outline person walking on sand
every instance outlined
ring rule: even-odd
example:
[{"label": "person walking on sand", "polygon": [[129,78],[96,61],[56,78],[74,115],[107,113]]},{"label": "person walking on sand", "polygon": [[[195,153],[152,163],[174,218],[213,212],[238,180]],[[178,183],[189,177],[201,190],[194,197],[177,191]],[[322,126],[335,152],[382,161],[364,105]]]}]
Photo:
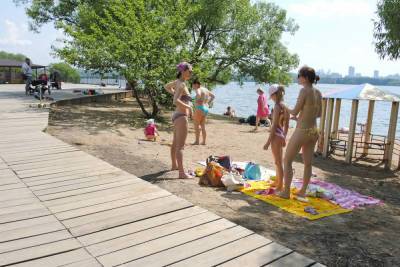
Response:
[{"label": "person walking on sand", "polygon": [[281,191],[283,188],[283,148],[286,144],[286,136],[288,131],[289,125],[289,113],[287,107],[283,103],[283,99],[285,91],[283,86],[277,85],[272,85],[269,89],[269,94],[270,98],[275,102],[273,119],[272,120],[272,125],[268,140],[264,146],[264,150],[268,150],[269,146],[271,146],[273,157],[275,162],[276,178],[275,182],[271,186],[276,188],[277,191]]},{"label": "person walking on sand", "polygon": [[194,113],[193,118],[195,133],[195,143],[192,145],[199,145],[200,139],[200,130],[201,128],[202,141],[202,145],[206,145],[206,138],[207,134],[205,125],[209,107],[207,106],[215,99],[215,95],[206,88],[201,86],[200,80],[196,79],[192,82],[192,86],[196,93],[195,100],[195,109]]},{"label": "person walking on sand", "polygon": [[261,120],[266,120],[268,123],[269,121],[268,117],[270,113],[267,102],[267,98],[264,93],[264,92],[260,87],[259,89],[258,87],[257,92],[259,96],[257,102],[258,105],[256,117],[256,124],[254,130],[255,132],[256,130],[257,132],[260,121]]},{"label": "person walking on sand", "polygon": [[175,111],[172,116],[172,121],[174,126],[173,139],[171,150],[172,170],[179,170],[179,178],[183,179],[187,178],[191,178],[191,176],[185,173],[183,166],[183,152],[188,132],[188,116],[192,116],[192,108],[191,103],[192,99],[189,94],[189,91],[185,82],[191,78],[192,72],[192,66],[186,62],[182,62],[177,65],[177,80],[172,81],[165,85],[166,90],[173,95],[173,103],[176,107]]},{"label": "person walking on sand", "polygon": [[286,199],[290,198],[290,188],[293,176],[293,171],[292,164],[297,154],[302,150],[302,154],[304,167],[303,182],[302,188],[295,194],[295,198],[301,201],[307,202],[306,192],[312,173],[312,160],[315,146],[319,136],[319,130],[317,127],[317,118],[321,116],[321,112],[322,96],[320,91],[312,85],[315,84],[319,81],[319,76],[317,76],[314,69],[304,65],[299,71],[298,76],[298,83],[304,87],[300,91],[295,108],[288,112],[297,118],[297,125],[295,130],[288,143],[284,159],[284,188],[282,192],[278,192],[277,195]]}]

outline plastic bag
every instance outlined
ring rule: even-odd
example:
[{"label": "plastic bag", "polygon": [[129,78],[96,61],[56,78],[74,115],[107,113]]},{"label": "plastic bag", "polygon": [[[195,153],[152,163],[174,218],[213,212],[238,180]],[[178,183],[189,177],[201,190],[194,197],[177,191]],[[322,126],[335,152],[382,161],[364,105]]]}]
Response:
[{"label": "plastic bag", "polygon": [[222,176],[221,180],[224,185],[227,189],[229,191],[237,190],[237,189],[242,187],[244,183],[244,181],[239,177],[238,177],[231,173],[227,173]]},{"label": "plastic bag", "polygon": [[243,178],[251,180],[269,180],[271,177],[276,175],[274,171],[269,170],[262,166],[261,165],[250,162],[246,165],[243,175]]}]

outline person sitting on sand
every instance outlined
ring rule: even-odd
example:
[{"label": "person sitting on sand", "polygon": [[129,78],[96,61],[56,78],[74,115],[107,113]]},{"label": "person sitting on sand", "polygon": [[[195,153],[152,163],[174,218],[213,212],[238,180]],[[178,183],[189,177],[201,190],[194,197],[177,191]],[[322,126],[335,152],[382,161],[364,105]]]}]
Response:
[{"label": "person sitting on sand", "polygon": [[165,85],[166,90],[173,95],[173,103],[176,107],[175,111],[172,116],[172,120],[174,127],[173,140],[171,148],[171,152],[172,170],[179,170],[179,179],[191,178],[191,176],[185,173],[183,166],[183,152],[188,132],[188,116],[192,114],[191,98],[186,83],[191,77],[192,73],[192,66],[186,62],[182,62],[177,65],[177,80],[172,81]]},{"label": "person sitting on sand", "polygon": [[271,186],[276,188],[277,191],[281,191],[283,187],[283,148],[286,144],[286,138],[289,127],[289,113],[287,107],[283,103],[283,99],[285,91],[283,86],[277,85],[272,85],[269,89],[269,94],[270,98],[275,102],[274,111],[274,115],[272,121],[272,125],[268,140],[264,146],[264,150],[268,150],[269,146],[271,145],[272,152],[275,163],[276,176],[276,180]]},{"label": "person sitting on sand", "polygon": [[256,124],[254,130],[255,132],[256,130],[257,132],[260,121],[261,120],[265,120],[270,126],[270,122],[268,118],[268,117],[270,113],[267,102],[267,98],[264,93],[264,92],[260,87],[259,89],[258,87],[257,92],[259,96],[257,102],[258,105],[256,119]]},{"label": "person sitting on sand", "polygon": [[321,116],[322,96],[320,91],[313,86],[313,84],[318,82],[319,78],[316,74],[314,69],[306,66],[304,66],[299,70],[298,77],[298,83],[304,87],[300,91],[298,99],[294,109],[289,109],[289,113],[297,119],[296,129],[290,139],[285,153],[284,166],[284,190],[276,195],[286,199],[290,198],[290,188],[293,176],[292,164],[295,158],[301,149],[302,153],[304,167],[303,182],[302,188],[296,193],[296,198],[301,201],[307,202],[306,192],[312,173],[312,160],[315,146],[319,136],[319,130],[317,126],[317,118]]},{"label": "person sitting on sand", "polygon": [[232,107],[228,106],[226,112],[222,115],[228,116],[232,118],[236,116],[235,113],[235,111]]},{"label": "person sitting on sand", "polygon": [[192,82],[192,86],[196,93],[195,100],[195,109],[194,113],[193,118],[195,133],[195,137],[196,139],[194,145],[199,145],[200,140],[200,129],[201,127],[202,141],[202,145],[206,145],[206,127],[205,129],[206,118],[208,114],[208,109],[209,103],[213,101],[216,96],[206,88],[201,86],[200,80],[196,79]]},{"label": "person sitting on sand", "polygon": [[146,121],[147,125],[145,129],[144,128],[144,133],[147,140],[152,141],[156,141],[158,136],[159,136],[158,129],[157,131],[156,125],[154,119],[150,119]]}]

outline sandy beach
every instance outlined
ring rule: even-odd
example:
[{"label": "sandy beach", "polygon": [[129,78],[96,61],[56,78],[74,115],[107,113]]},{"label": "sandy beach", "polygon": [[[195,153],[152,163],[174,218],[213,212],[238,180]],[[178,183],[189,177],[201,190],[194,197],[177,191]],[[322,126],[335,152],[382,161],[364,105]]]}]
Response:
[{"label": "sandy beach", "polygon": [[[329,266],[400,266],[400,194],[400,179],[397,173],[378,170],[372,167],[350,166],[339,160],[315,158],[313,171],[319,179],[331,182],[351,190],[383,200],[383,205],[357,209],[347,214],[337,215],[314,221],[309,221],[286,212],[266,203],[237,192],[229,193],[222,189],[200,187],[197,179],[183,180],[177,179],[177,172],[170,172],[169,145],[172,139],[170,119],[170,112],[163,112],[163,121],[157,123],[162,138],[157,142],[148,142],[143,140],[143,129],[145,121],[132,99],[118,103],[57,107],[51,109],[47,132],[66,142],[76,146],[80,149],[98,157],[145,180],[155,184],[195,204],[200,206]],[[208,141],[206,146],[193,146],[194,136],[192,123],[184,154],[184,163],[187,169],[194,170],[198,166],[197,161],[203,161],[210,155],[229,155],[235,161],[253,161],[269,168],[273,168],[272,151],[264,151],[263,146],[268,136],[267,128],[261,127],[258,133],[251,132],[252,126],[239,124],[234,120],[228,120],[219,116],[211,116],[208,121]],[[294,164],[296,178],[301,178],[303,168],[300,155]]]}]

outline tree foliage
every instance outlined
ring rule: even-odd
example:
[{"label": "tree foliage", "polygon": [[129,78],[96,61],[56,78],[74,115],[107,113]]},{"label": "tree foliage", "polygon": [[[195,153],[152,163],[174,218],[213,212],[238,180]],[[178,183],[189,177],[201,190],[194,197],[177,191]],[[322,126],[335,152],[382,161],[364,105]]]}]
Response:
[{"label": "tree foliage", "polygon": [[377,5],[377,13],[379,20],[374,22],[374,34],[376,51],[383,58],[396,59],[400,58],[400,0],[380,0]]},{"label": "tree foliage", "polygon": [[12,60],[21,61],[21,62],[25,60],[26,56],[22,54],[17,53],[19,54],[9,53],[4,51],[0,51],[0,59],[5,59]]},{"label": "tree foliage", "polygon": [[159,112],[158,103],[170,103],[170,97],[164,94],[163,86],[165,82],[174,78],[176,64],[183,59],[193,63],[196,76],[211,83],[226,83],[233,77],[252,77],[259,82],[277,82],[286,83],[290,81],[289,71],[298,65],[298,56],[290,54],[280,40],[284,31],[293,34],[297,29],[297,25],[286,16],[286,11],[270,3],[253,3],[248,0],[167,0],[163,1],[149,0],[73,0],[57,1],[13,0],[27,5],[26,11],[31,20],[31,29],[38,30],[43,23],[53,22],[69,36],[64,42],[64,47],[56,51],[58,55],[69,63],[90,70],[97,70],[101,72],[117,71],[126,77],[136,93],[142,91],[148,98],[153,110],[148,112],[139,98],[136,98],[147,116],[154,116]]},{"label": "tree foliage", "polygon": [[61,62],[59,63],[53,63],[49,65],[49,69],[50,73],[56,70],[60,73],[61,79],[61,80],[65,82],[78,83],[80,82],[80,75],[78,71],[79,70],[77,70],[66,63]]}]

